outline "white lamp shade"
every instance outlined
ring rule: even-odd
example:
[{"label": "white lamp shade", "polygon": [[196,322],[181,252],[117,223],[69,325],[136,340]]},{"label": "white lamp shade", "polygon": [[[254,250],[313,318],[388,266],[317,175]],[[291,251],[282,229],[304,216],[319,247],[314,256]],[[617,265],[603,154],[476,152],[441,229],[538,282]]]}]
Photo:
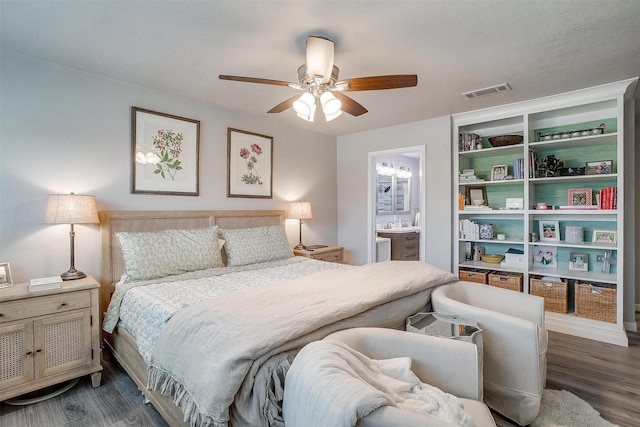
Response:
[{"label": "white lamp shade", "polygon": [[342,104],[340,100],[335,97],[331,92],[324,92],[320,97],[320,101],[322,105],[323,111],[326,116],[332,116],[338,112],[341,108]]},{"label": "white lamp shade", "polygon": [[321,75],[323,83],[328,83],[332,72],[334,61],[334,43],[330,40],[319,37],[310,36],[307,38],[306,49],[306,61],[307,71],[312,80]]},{"label": "white lamp shade", "polygon": [[312,122],[315,113],[316,105],[315,98],[310,92],[306,92],[299,98],[293,103],[293,107],[299,117]]},{"label": "white lamp shade", "polygon": [[45,223],[64,224],[86,224],[99,223],[96,207],[95,197],[91,195],[77,195],[73,194],[65,194],[49,195],[48,198],[44,221]]},{"label": "white lamp shade", "polygon": [[292,219],[308,219],[312,218],[312,213],[311,206],[310,202],[290,202],[288,206],[287,218]]}]

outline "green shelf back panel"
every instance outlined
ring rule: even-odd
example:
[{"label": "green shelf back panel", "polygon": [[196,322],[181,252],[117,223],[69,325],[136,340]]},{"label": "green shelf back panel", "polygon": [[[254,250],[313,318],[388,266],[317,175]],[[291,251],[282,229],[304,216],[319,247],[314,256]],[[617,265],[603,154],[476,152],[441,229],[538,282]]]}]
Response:
[{"label": "green shelf back panel", "polygon": [[595,162],[604,160],[608,160],[612,161],[612,173],[617,173],[617,163],[616,159],[617,155],[617,148],[615,144],[606,144],[595,146],[585,146],[580,144],[577,140],[575,148],[549,148],[549,150],[540,151],[536,151],[536,158],[538,161],[548,155],[555,155],[559,160],[563,161],[563,167],[585,167],[587,162]]},{"label": "green shelf back panel", "polygon": [[[597,205],[596,196],[603,188],[618,185],[614,176],[609,180],[601,180],[589,182],[587,180],[579,182],[563,182],[545,183],[537,182],[533,192],[533,201],[529,204],[534,207],[538,202],[543,202],[550,206],[568,206],[568,195],[570,189],[580,189],[584,188],[592,190],[592,205]],[[488,198],[491,203],[491,199],[488,193]]]},{"label": "green shelf back panel", "polygon": [[[524,234],[523,221],[519,220],[495,219],[489,219],[473,218],[474,222],[481,224],[493,224],[494,236],[495,238],[500,233],[505,235],[507,240],[524,240]],[[505,244],[500,244],[501,246],[505,246]]]}]

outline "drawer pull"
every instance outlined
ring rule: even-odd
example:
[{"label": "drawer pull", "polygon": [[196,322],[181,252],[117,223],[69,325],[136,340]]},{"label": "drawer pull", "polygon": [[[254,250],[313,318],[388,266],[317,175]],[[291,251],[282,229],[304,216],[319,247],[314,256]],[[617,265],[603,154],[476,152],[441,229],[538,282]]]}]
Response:
[{"label": "drawer pull", "polygon": [[4,316],[3,315],[3,313],[0,313],[0,317]]},{"label": "drawer pull", "polygon": [[37,349],[36,352],[36,353],[40,353],[42,350],[41,349]]},{"label": "drawer pull", "polygon": [[62,308],[66,306],[67,304],[64,302],[62,302],[59,307],[60,308]]},{"label": "drawer pull", "polygon": [[29,351],[25,354],[27,355],[31,355],[32,353],[32,351]]}]

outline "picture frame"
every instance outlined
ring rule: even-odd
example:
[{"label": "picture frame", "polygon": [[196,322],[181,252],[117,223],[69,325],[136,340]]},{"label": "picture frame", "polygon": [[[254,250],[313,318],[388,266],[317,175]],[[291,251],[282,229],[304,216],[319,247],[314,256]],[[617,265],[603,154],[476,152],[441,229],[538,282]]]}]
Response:
[{"label": "picture frame", "polygon": [[506,165],[494,165],[492,166],[491,175],[491,180],[494,181],[500,181],[505,179],[508,174],[508,166]]},{"label": "picture frame", "polygon": [[539,235],[540,241],[560,241],[560,234],[559,221],[543,220],[539,220]]},{"label": "picture frame", "polygon": [[137,194],[176,195],[199,196],[199,141],[200,121],[158,112],[132,106],[131,113],[132,129],[131,158],[132,175],[131,182],[131,193]]},{"label": "picture frame", "polygon": [[10,287],[13,286],[9,263],[5,263],[0,263],[0,288]]},{"label": "picture frame", "polygon": [[579,188],[575,189],[568,189],[568,206],[588,206],[592,205],[592,189],[588,188]]},{"label": "picture frame", "polygon": [[570,252],[569,266],[569,270],[580,271],[588,271],[588,253],[582,252]]},{"label": "picture frame", "polygon": [[533,251],[533,267],[556,268],[558,267],[557,260],[557,247],[541,246],[534,246]]},{"label": "picture frame", "polygon": [[[486,185],[465,185],[465,205],[472,205],[472,200],[484,200],[484,206],[488,206],[487,194]],[[481,196],[481,199],[477,198]]]},{"label": "picture frame", "polygon": [[612,173],[612,160],[600,160],[598,161],[587,162],[585,168],[585,175],[593,175],[608,174]]},{"label": "picture frame", "polygon": [[273,137],[228,127],[227,134],[227,197],[272,198],[273,156]]},{"label": "picture frame", "polygon": [[592,242],[596,243],[600,243],[617,244],[617,235],[616,231],[602,230],[593,230]]}]

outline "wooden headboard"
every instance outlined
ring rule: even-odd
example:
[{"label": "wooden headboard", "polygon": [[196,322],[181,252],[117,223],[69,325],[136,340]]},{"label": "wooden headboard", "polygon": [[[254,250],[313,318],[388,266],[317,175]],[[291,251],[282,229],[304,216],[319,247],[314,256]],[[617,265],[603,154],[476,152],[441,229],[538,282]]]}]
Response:
[{"label": "wooden headboard", "polygon": [[100,278],[101,290],[100,297],[102,314],[106,311],[114,288],[114,283],[118,281],[124,271],[124,263],[120,247],[115,236],[115,232],[133,232],[156,231],[170,229],[183,229],[204,228],[210,225],[217,225],[221,228],[232,229],[277,225],[283,223],[285,216],[284,210],[200,210],[196,211],[103,211],[99,212],[102,246],[101,274]]}]

